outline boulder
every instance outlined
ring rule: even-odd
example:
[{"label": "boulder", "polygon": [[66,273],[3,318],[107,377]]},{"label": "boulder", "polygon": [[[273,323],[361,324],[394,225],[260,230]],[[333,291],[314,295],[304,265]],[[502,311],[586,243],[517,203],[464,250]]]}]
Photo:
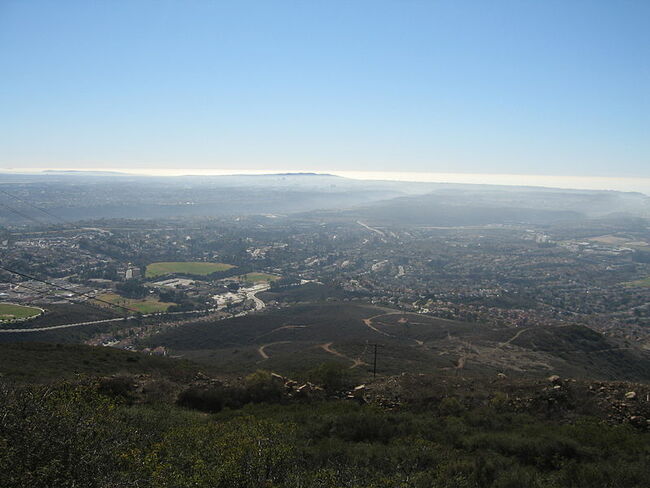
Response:
[{"label": "boulder", "polygon": [[554,384],[557,384],[561,382],[561,380],[560,376],[556,375],[553,375],[548,377],[548,381]]},{"label": "boulder", "polygon": [[307,382],[308,383],[303,384],[295,389],[296,396],[313,398],[316,397],[320,398],[324,396],[325,392],[322,388],[311,383]]},{"label": "boulder", "polygon": [[637,393],[633,391],[630,391],[625,394],[625,399],[628,400],[635,400],[637,397]]}]

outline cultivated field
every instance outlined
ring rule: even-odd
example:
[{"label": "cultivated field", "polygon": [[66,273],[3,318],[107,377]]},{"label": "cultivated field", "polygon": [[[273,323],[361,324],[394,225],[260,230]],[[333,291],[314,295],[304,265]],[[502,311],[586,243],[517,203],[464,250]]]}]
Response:
[{"label": "cultivated field", "polygon": [[144,314],[166,311],[170,306],[175,305],[174,303],[165,302],[161,302],[157,299],[150,298],[140,299],[131,299],[122,297],[112,293],[107,293],[99,296],[100,299],[135,310]]},{"label": "cultivated field", "polygon": [[37,316],[41,313],[41,309],[35,307],[31,307],[19,305],[2,303],[0,306],[0,323],[24,319]]},{"label": "cultivated field", "polygon": [[151,278],[172,274],[183,274],[204,276],[215,272],[224,271],[234,268],[233,265],[222,263],[200,262],[158,262],[147,265],[145,276]]}]

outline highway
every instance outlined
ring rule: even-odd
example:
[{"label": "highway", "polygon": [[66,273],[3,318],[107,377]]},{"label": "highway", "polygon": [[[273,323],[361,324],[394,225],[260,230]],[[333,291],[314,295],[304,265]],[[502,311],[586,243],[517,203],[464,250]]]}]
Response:
[{"label": "highway", "polygon": [[[128,318],[120,317],[116,318],[66,324],[43,327],[14,329],[0,329],[0,333],[25,333],[42,332],[61,329],[76,327],[124,321],[137,317],[133,316]],[[246,294],[247,299],[253,300],[255,304],[254,312],[265,308],[265,303],[255,295],[258,293],[269,289],[268,284],[264,287],[260,286]],[[206,312],[206,308],[200,310],[196,310],[176,312],[143,314],[138,317],[140,318],[156,317],[175,315],[179,315]],[[216,310],[217,309],[209,309],[207,312]],[[245,313],[238,316],[247,314]]]}]

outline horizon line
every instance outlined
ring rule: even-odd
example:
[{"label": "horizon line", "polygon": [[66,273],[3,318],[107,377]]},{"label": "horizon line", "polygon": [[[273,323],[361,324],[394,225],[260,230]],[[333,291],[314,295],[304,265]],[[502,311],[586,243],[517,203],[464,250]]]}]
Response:
[{"label": "horizon line", "polygon": [[528,186],[567,189],[636,192],[650,195],[650,177],[616,176],[542,175],[532,174],[486,173],[418,172],[414,171],[383,171],[333,170],[221,169],[195,168],[181,170],[170,168],[127,168],[106,168],[86,169],[58,167],[20,169],[14,168],[0,168],[0,174],[46,175],[53,173],[113,173],[117,175],[145,177],[181,177],[204,176],[266,176],[297,175],[336,176],[350,179],[368,181],[381,181],[483,185],[510,186]]}]

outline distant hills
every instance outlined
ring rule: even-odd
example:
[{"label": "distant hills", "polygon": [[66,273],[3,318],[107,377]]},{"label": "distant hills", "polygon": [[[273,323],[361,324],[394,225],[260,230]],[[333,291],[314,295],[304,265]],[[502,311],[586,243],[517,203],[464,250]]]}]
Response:
[{"label": "distant hills", "polygon": [[0,225],[23,222],[33,210],[30,205],[40,206],[65,219],[82,220],[105,218],[134,218],[221,217],[274,214],[322,219],[362,219],[379,224],[426,226],[457,226],[499,224],[545,224],[621,215],[628,217],[650,217],[650,198],[642,194],[611,191],[572,190],[532,187],[356,180],[328,174],[306,173],[290,173],[255,175],[157,177],[139,176],[116,172],[49,170],[40,174],[3,174],[0,188],[20,198],[11,203],[13,211],[0,214]]}]

